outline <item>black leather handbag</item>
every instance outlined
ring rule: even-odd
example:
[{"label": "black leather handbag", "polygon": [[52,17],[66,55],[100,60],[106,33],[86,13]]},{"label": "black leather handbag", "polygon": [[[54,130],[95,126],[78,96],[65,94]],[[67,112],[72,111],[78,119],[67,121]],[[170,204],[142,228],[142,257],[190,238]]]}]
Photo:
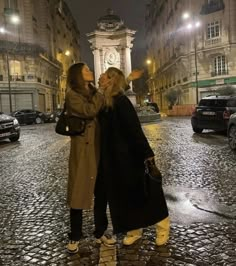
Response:
[{"label": "black leather handbag", "polygon": [[59,119],[56,125],[55,129],[56,133],[61,135],[68,136],[76,136],[80,135],[84,133],[86,128],[86,119],[81,118],[76,116],[69,116],[66,112],[66,108],[64,104],[64,108],[62,112],[59,117]]},{"label": "black leather handbag", "polygon": [[162,175],[160,171],[156,165],[154,159],[150,160],[146,160],[145,163],[144,184],[144,191],[146,196],[148,197],[150,193],[151,187],[162,187]]}]

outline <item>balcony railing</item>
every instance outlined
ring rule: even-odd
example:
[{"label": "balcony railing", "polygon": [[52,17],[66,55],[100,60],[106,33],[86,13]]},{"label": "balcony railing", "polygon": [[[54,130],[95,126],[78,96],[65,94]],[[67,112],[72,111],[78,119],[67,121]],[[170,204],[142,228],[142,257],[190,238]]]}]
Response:
[{"label": "balcony railing", "polygon": [[221,37],[217,37],[219,38],[209,39],[205,40],[205,46],[212,46],[220,44],[222,41]]},{"label": "balcony railing", "polygon": [[4,14],[5,16],[18,15],[19,14],[19,10],[18,9],[10,8],[4,8]]},{"label": "balcony railing", "polygon": [[30,55],[36,55],[40,53],[44,52],[44,49],[38,45],[25,43],[13,42],[1,40],[0,45],[0,52],[7,52],[10,54]]},{"label": "balcony railing", "polygon": [[222,10],[224,10],[225,6],[223,0],[220,0],[218,1],[207,3],[202,6],[200,14],[202,15],[206,15],[212,13]]},{"label": "balcony railing", "polygon": [[62,68],[62,64],[55,58],[50,55],[48,55],[42,47],[38,45],[34,44],[23,43],[6,41],[7,40],[1,40],[0,45],[0,53],[4,53],[8,52],[9,54],[18,55],[28,55],[37,56],[40,54],[42,54],[46,59],[50,61],[56,65],[60,68]]},{"label": "balcony railing", "polygon": [[25,77],[22,75],[10,75],[10,80],[13,81],[25,81]]},{"label": "balcony railing", "polygon": [[211,72],[211,75],[212,77],[224,75],[228,75],[228,70],[221,70],[217,71]]},{"label": "balcony railing", "polygon": [[[35,75],[10,75],[10,81],[13,82],[35,82],[42,83],[42,79],[39,77],[33,76]],[[50,85],[56,87],[57,85],[55,81],[51,81],[51,83],[47,80],[46,79],[45,84]],[[0,74],[0,81],[4,81],[7,80],[7,77],[4,77],[4,75]]]}]

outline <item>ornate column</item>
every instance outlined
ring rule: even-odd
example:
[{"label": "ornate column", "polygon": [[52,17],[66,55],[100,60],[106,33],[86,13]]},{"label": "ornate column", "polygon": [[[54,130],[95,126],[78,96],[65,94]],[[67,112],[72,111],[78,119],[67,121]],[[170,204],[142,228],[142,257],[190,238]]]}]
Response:
[{"label": "ornate column", "polygon": [[[95,82],[97,83],[99,78],[102,72],[101,68],[100,57],[100,50],[97,48],[96,47],[93,51],[94,57],[94,66],[95,78]],[[97,86],[99,84],[96,84],[96,85]]]},{"label": "ornate column", "polygon": [[131,51],[130,47],[126,46],[128,47],[125,47],[124,52],[124,62],[125,68],[124,73],[126,77],[128,76],[132,69],[131,64]]}]

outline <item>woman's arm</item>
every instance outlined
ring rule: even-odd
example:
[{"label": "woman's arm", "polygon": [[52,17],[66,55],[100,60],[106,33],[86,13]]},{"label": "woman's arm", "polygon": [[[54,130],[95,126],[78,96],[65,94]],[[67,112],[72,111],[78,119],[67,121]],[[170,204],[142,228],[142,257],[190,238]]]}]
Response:
[{"label": "woman's arm", "polygon": [[103,106],[104,102],[104,97],[101,93],[97,92],[95,93],[89,101],[83,96],[76,92],[70,91],[66,96],[66,106],[67,112],[71,115],[80,116],[78,117],[87,118],[92,118],[96,117],[96,116]]},{"label": "woman's arm", "polygon": [[134,69],[128,76],[126,80],[128,84],[132,81],[137,79],[141,78],[142,74],[143,76],[144,70],[142,70]]}]

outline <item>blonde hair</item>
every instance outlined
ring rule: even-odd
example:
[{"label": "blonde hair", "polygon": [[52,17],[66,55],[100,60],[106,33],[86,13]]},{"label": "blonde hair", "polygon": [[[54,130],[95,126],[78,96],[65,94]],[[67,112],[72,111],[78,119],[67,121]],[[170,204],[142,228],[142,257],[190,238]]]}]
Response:
[{"label": "blonde hair", "polygon": [[112,107],[113,105],[113,97],[119,94],[123,94],[124,93],[124,89],[128,86],[124,75],[122,71],[117,68],[113,67],[111,67],[107,69],[106,73],[109,79],[109,84],[105,90],[104,91],[105,101],[105,105],[108,107]]}]

